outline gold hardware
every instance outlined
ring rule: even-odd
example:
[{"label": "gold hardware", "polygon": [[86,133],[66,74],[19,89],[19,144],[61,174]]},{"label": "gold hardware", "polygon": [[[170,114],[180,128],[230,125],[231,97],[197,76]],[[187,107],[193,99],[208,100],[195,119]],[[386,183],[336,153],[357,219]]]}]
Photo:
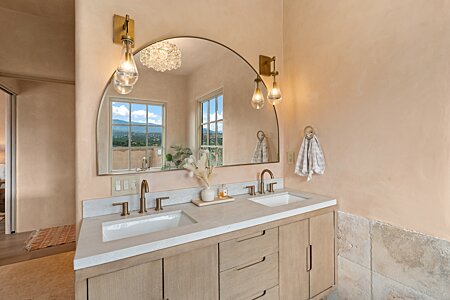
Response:
[{"label": "gold hardware", "polygon": [[140,206],[139,213],[142,213],[147,212],[146,205],[145,193],[147,193],[149,192],[149,188],[147,180],[143,179],[141,183],[140,196]]},{"label": "gold hardware", "polygon": [[124,16],[114,15],[113,20],[113,42],[116,44],[122,44],[122,39],[129,39],[134,42],[134,20],[130,19],[129,15]]},{"label": "gold hardware", "polygon": [[270,193],[274,193],[274,185],[278,184],[275,182],[270,182],[272,183],[268,183],[267,188],[268,186],[267,191]]},{"label": "gold hardware", "polygon": [[246,186],[244,187],[248,189],[248,194],[252,196],[256,195],[255,188],[255,186],[253,185],[249,186]]},{"label": "gold hardware", "polygon": [[[278,71],[275,70],[275,64],[276,58],[275,56],[271,57],[260,55],[259,58],[259,73],[260,75],[269,76],[277,76],[279,75]],[[273,72],[272,69],[271,64],[273,61],[274,65]]]},{"label": "gold hardware", "polygon": [[274,60],[275,62],[275,57],[270,57],[262,55],[260,55],[259,58],[259,73],[260,75],[269,76],[273,76],[271,66],[271,64]]},{"label": "gold hardware", "polygon": [[308,125],[304,129],[304,134],[308,140],[312,139],[315,133],[314,129],[313,127]]},{"label": "gold hardware", "polygon": [[310,246],[307,246],[307,270],[305,271],[311,271],[312,267],[312,245],[308,245]]},{"label": "gold hardware", "polygon": [[[260,55],[259,58],[259,75],[272,76],[273,78],[273,85],[271,89],[269,89],[267,97],[270,104],[275,106],[281,103],[282,99],[282,94],[280,90],[276,81],[276,76],[280,75],[276,68],[276,56],[271,57]],[[273,69],[271,65],[273,61]]]},{"label": "gold hardware", "polygon": [[122,207],[122,211],[121,216],[125,216],[130,214],[129,211],[128,206],[128,202],[117,202],[119,203],[115,203],[111,204],[114,206],[118,206],[121,205]]},{"label": "gold hardware", "polygon": [[259,185],[259,189],[258,193],[260,194],[264,194],[265,193],[264,186],[264,177],[265,173],[269,173],[269,174],[272,180],[274,177],[274,176],[271,170],[267,169],[265,169],[261,172],[260,177]]},{"label": "gold hardware", "polygon": [[163,200],[169,199],[171,197],[158,197],[160,198],[156,198],[155,203],[156,201],[155,207],[155,211],[159,211],[163,210],[162,201]]}]

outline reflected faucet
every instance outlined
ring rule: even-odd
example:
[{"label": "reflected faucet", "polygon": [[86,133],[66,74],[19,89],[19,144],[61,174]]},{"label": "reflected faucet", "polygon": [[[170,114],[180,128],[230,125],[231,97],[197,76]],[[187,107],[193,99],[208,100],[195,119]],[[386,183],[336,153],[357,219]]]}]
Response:
[{"label": "reflected faucet", "polygon": [[261,172],[260,176],[259,187],[258,193],[260,194],[264,194],[265,193],[264,186],[264,177],[265,173],[269,173],[269,174],[272,180],[274,177],[274,176],[271,170],[267,169],[265,169]]},{"label": "reflected faucet", "polygon": [[149,192],[149,188],[147,180],[143,179],[141,183],[140,196],[140,206],[139,213],[142,213],[147,212],[146,205],[145,193],[147,193]]}]

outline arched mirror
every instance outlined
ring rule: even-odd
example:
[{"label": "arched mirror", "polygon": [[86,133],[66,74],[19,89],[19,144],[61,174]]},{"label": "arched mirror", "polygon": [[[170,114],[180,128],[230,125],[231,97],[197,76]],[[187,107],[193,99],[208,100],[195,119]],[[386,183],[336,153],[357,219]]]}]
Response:
[{"label": "arched mirror", "polygon": [[[252,108],[251,101],[258,74],[241,56],[223,45],[206,39],[190,37],[179,37],[152,44],[136,52],[134,56],[139,74],[139,78],[131,93],[123,95],[117,92],[110,81],[104,91],[99,109],[97,123],[97,162],[99,175],[142,172],[153,172],[182,169],[184,159],[192,154],[196,155],[202,150],[208,150],[215,166],[228,166],[275,162],[279,162],[279,137],[277,116],[275,108],[267,103],[259,110]],[[264,84],[260,84],[263,94],[267,95]],[[168,56],[159,51],[174,51]]]}]

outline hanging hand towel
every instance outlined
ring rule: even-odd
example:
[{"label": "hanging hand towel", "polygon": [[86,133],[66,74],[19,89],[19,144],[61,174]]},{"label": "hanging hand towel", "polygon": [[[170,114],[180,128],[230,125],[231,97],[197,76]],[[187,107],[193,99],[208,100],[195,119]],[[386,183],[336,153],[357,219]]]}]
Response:
[{"label": "hanging hand towel", "polygon": [[260,140],[258,139],[253,156],[251,163],[261,163],[268,162],[268,150],[266,138],[265,136],[264,138]]},{"label": "hanging hand towel", "polygon": [[324,174],[325,166],[325,162],[322,150],[319,142],[317,137],[314,134],[310,140],[305,136],[303,140],[299,154],[297,160],[295,169],[295,173],[301,176],[307,176],[307,181],[311,180],[313,174]]}]

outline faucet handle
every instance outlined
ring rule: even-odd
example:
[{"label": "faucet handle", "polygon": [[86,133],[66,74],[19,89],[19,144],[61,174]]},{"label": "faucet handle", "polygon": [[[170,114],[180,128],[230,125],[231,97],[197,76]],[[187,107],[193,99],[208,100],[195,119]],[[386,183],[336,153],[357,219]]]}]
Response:
[{"label": "faucet handle", "polygon": [[121,205],[122,207],[122,211],[121,216],[125,216],[130,214],[129,211],[128,206],[128,202],[118,202],[111,205],[116,206],[117,206]]},{"label": "faucet handle", "polygon": [[250,186],[245,186],[246,189],[247,187],[249,195],[254,196],[256,195],[255,189],[256,189],[255,185],[248,185]]},{"label": "faucet handle", "polygon": [[267,186],[267,191],[271,193],[275,192],[274,191],[274,185],[278,184],[276,183],[278,182],[270,182],[272,183],[268,183]]},{"label": "faucet handle", "polygon": [[156,202],[155,209],[157,211],[163,210],[162,201],[163,200],[169,199],[171,197],[165,196],[167,197],[162,197],[156,198]]}]

